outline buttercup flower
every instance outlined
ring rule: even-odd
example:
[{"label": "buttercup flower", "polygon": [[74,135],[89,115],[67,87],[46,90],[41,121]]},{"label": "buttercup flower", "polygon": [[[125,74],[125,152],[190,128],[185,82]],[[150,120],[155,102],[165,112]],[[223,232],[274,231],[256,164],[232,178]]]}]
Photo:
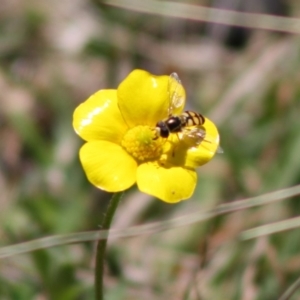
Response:
[{"label": "buttercup flower", "polygon": [[205,137],[200,144],[191,145],[184,140],[182,132],[172,133],[166,138],[161,137],[156,128],[157,122],[168,119],[171,94],[175,93],[180,100],[171,113],[179,116],[182,112],[185,104],[185,89],[169,76],[156,76],[142,70],[133,70],[121,83],[117,89],[106,89],[98,91],[75,109],[73,120],[73,126],[77,134],[86,141],[80,150],[80,160],[90,182],[100,189],[110,192],[119,192],[127,189],[136,183],[140,190],[169,203],[174,203],[189,198],[195,189],[197,178],[195,168],[207,163],[214,155],[218,148],[219,142],[219,135],[216,127],[213,122],[206,118],[202,127]]}]

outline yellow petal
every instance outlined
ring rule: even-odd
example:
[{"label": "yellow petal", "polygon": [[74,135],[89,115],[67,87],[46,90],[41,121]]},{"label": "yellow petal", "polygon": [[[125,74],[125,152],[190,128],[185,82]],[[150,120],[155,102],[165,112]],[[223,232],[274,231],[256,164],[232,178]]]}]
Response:
[{"label": "yellow petal", "polygon": [[217,129],[215,125],[212,121],[205,117],[205,122],[203,127],[205,128],[206,134],[205,138],[198,147],[189,148],[186,155],[185,160],[184,166],[194,168],[198,167],[206,163],[211,160],[217,151],[219,147],[220,137]]},{"label": "yellow petal", "polygon": [[129,127],[140,125],[155,126],[157,122],[168,117],[171,100],[170,98],[175,95],[182,97],[183,99],[173,112],[174,113],[180,113],[184,107],[185,101],[185,92],[182,85],[176,85],[174,79],[169,76],[156,76],[142,70],[134,70],[129,74],[119,86],[117,91],[120,110],[125,120]]},{"label": "yellow petal", "polygon": [[73,119],[73,126],[77,134],[86,141],[97,140],[108,140],[116,143],[120,143],[122,137],[127,129],[127,127],[119,110],[117,102],[117,94],[116,90],[100,90],[94,94],[84,102],[78,106],[74,112]]},{"label": "yellow petal", "polygon": [[180,201],[186,199],[190,198],[195,188],[196,184],[197,176],[195,171],[187,169],[180,167],[168,167],[160,165],[155,162],[149,162],[139,165],[137,171],[137,182],[138,186],[141,191],[154,196],[166,202],[171,203],[175,203]]},{"label": "yellow petal", "polygon": [[110,192],[117,192],[125,190],[132,186],[136,181],[136,177],[137,163],[122,147],[113,143],[106,141],[93,141],[84,144],[80,150],[80,159],[88,179],[92,184],[101,189]]}]

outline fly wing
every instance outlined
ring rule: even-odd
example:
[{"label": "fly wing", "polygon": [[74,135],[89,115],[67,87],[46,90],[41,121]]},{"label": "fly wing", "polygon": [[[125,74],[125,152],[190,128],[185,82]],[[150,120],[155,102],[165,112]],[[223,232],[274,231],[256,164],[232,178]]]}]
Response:
[{"label": "fly wing", "polygon": [[170,116],[174,114],[179,114],[182,110],[185,104],[185,91],[183,87],[180,79],[176,72],[172,72],[169,78],[168,88],[169,96],[169,102],[170,100],[168,111],[168,116]]},{"label": "fly wing", "polygon": [[181,140],[190,147],[197,147],[200,145],[206,148],[210,148],[210,146],[217,146],[217,148],[216,152],[218,153],[222,153],[224,152],[222,148],[218,145],[219,141],[217,141],[212,137],[208,134],[206,132],[203,127],[196,127],[190,128],[186,127],[182,129]]},{"label": "fly wing", "polygon": [[200,127],[195,127],[191,128],[187,127],[183,127],[185,128],[182,128],[182,133],[181,138],[188,146],[192,147],[196,147],[202,142],[203,142],[206,136],[206,133],[204,129]]}]

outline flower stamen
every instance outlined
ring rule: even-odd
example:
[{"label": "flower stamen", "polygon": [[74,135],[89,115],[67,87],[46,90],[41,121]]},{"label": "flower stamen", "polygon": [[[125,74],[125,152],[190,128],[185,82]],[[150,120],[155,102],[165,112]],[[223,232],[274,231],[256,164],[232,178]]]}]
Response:
[{"label": "flower stamen", "polygon": [[163,150],[163,142],[161,138],[157,138],[155,129],[151,128],[148,126],[135,126],[127,131],[123,138],[122,143],[123,148],[125,148],[127,152],[139,161],[151,160],[158,158],[161,154]]}]

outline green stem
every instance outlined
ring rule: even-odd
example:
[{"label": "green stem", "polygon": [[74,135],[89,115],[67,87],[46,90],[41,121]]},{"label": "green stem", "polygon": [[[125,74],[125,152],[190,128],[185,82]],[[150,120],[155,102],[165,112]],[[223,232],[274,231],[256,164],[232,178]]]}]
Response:
[{"label": "green stem", "polygon": [[[106,239],[101,239],[99,240],[97,245],[95,273],[95,299],[98,300],[103,300],[104,298],[103,286],[104,264],[104,263],[107,241],[108,235]],[[124,193],[125,192],[118,192],[120,193],[115,193],[112,197],[109,203],[108,207],[101,225],[101,229],[104,230],[109,229],[115,212],[118,205]]]}]

